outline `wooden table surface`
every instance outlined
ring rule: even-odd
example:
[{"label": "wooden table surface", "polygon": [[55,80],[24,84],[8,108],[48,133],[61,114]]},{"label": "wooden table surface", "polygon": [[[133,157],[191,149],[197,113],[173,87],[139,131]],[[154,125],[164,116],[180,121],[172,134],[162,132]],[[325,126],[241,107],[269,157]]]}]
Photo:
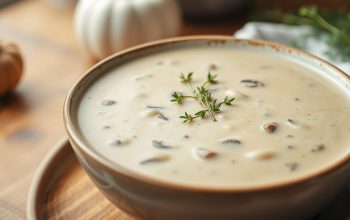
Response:
[{"label": "wooden table surface", "polygon": [[[65,96],[73,84],[82,74],[93,63],[74,35],[72,20],[74,11],[72,7],[58,9],[49,4],[47,0],[22,0],[0,9],[0,38],[16,41],[22,50],[25,62],[25,71],[21,83],[14,94],[4,99],[0,99],[0,219],[25,219],[26,199],[30,183],[37,166],[58,139],[65,135],[62,119],[62,109]],[[224,34],[231,35],[243,22],[231,20],[225,23],[215,24],[195,24],[185,23],[182,28],[181,35],[206,34]]]},{"label": "wooden table surface", "polygon": [[[34,173],[40,162],[55,143],[65,135],[62,119],[62,109],[65,96],[73,84],[83,73],[89,67],[94,64],[77,40],[74,34],[72,21],[74,11],[74,7],[56,8],[49,4],[50,0],[23,0],[0,9],[0,39],[15,40],[22,50],[25,62],[25,69],[24,76],[15,93],[8,97],[0,99],[0,219],[25,219],[26,199],[30,183]],[[244,24],[245,18],[216,23],[203,24],[184,22],[180,35],[211,34],[219,34],[230,35]],[[257,9],[273,8],[278,6],[284,9],[294,9],[303,4],[316,3],[311,0],[300,0],[283,2],[276,0],[261,1],[257,0],[251,0],[252,5]],[[317,3],[324,8],[350,8],[350,2],[346,0],[318,0]]]}]

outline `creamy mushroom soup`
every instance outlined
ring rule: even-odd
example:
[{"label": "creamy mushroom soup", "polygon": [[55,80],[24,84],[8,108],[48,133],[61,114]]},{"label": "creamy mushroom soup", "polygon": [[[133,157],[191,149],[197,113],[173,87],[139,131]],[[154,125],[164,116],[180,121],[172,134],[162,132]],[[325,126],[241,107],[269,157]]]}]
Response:
[{"label": "creamy mushroom soup", "polygon": [[174,183],[212,187],[248,187],[280,182],[310,174],[327,166],[349,152],[350,140],[350,109],[349,98],[337,85],[315,70],[281,56],[240,48],[233,48],[218,45],[205,47],[196,46],[173,49],[158,52],[123,63],[96,80],[83,95],[78,110],[78,122],[81,132],[90,148],[102,155],[107,159],[132,171],[150,177]]}]

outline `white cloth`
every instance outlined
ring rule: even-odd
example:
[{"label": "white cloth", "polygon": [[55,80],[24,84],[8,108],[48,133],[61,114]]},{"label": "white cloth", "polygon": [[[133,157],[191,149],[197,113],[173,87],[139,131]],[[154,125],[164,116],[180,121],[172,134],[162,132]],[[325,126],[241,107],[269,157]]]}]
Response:
[{"label": "white cloth", "polygon": [[317,39],[310,36],[312,29],[308,26],[294,26],[282,24],[269,23],[263,22],[249,22],[234,34],[234,37],[238,38],[253,39],[260,39],[267,40],[283,44],[289,45],[293,42],[297,42],[302,50],[304,50],[323,59],[328,61],[336,66],[341,69],[349,75],[350,75],[350,63],[341,61],[338,59],[331,58],[325,55],[325,51],[329,49],[329,46],[321,39]]}]

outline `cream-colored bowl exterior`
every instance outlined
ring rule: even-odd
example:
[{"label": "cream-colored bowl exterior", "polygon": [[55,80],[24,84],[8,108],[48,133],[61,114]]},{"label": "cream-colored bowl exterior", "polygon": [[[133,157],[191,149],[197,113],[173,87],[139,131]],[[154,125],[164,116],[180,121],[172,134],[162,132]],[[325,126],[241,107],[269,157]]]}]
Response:
[{"label": "cream-colored bowl exterior", "polygon": [[267,220],[307,219],[311,217],[326,205],[336,194],[350,176],[350,155],[346,155],[335,163],[309,176],[281,183],[244,189],[219,189],[186,186],[165,182],[140,175],[115,164],[93,151],[84,144],[84,139],[80,133],[76,121],[76,111],[81,95],[90,84],[100,75],[128,59],[137,58],[159,50],[192,44],[203,45],[212,44],[234,45],[259,50],[266,51],[266,54],[273,53],[289,54],[290,58],[320,69],[334,81],[340,84],[350,94],[350,81],[348,76],[335,67],[317,58],[298,50],[265,41],[241,40],[220,36],[195,36],[165,40],[139,46],[114,55],[102,61],[90,69],[71,90],[66,99],[64,110],[64,117],[67,134],[77,157],[84,169],[103,194],[113,203],[121,209],[135,217],[141,219],[177,220],[189,219],[193,220],[197,219],[204,220],[208,219]]}]

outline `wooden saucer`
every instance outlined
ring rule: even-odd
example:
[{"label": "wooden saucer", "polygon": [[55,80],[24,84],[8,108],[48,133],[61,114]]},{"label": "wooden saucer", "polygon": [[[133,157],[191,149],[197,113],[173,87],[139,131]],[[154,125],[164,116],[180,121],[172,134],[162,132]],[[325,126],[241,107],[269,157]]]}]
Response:
[{"label": "wooden saucer", "polygon": [[80,166],[67,139],[65,138],[60,141],[57,144],[41,163],[33,180],[31,185],[27,202],[27,219],[31,220],[54,219],[108,219],[131,220],[132,218],[123,213],[106,199],[103,196],[93,184]]},{"label": "wooden saucer", "polygon": [[[42,162],[35,175],[32,181],[27,202],[27,219],[31,220],[54,219],[106,219],[129,220],[133,219],[121,211],[107,200],[103,196],[93,184],[79,164],[67,139],[63,137]],[[311,220],[350,220],[350,182],[338,195],[336,199],[319,214]]]}]

